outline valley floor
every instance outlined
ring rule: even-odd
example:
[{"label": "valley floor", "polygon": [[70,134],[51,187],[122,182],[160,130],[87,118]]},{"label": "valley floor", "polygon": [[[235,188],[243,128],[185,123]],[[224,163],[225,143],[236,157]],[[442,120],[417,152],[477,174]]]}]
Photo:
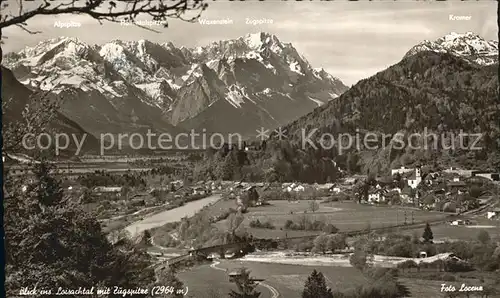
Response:
[{"label": "valley floor", "polygon": [[200,210],[204,207],[208,205],[212,204],[216,202],[221,198],[219,194],[214,194],[214,195],[195,201],[189,202],[182,206],[177,208],[158,213],[136,222],[128,226],[126,229],[130,234],[132,236],[137,235],[142,232],[150,229],[160,227],[168,223],[178,222],[185,217],[190,217]]},{"label": "valley floor", "polygon": [[[347,266],[330,264],[321,266],[312,261],[308,264],[284,264],[277,262],[270,263],[240,259],[238,260],[221,260],[210,264],[199,266],[183,272],[178,273],[178,277],[189,287],[189,293],[186,297],[207,298],[225,297],[232,289],[236,289],[235,285],[229,281],[228,273],[238,268],[245,267],[251,271],[251,276],[258,279],[264,279],[264,285],[259,285],[257,289],[261,292],[261,298],[275,298],[276,290],[281,298],[300,298],[306,279],[314,269],[322,272],[326,279],[327,286],[335,290],[345,291],[368,282],[361,272],[354,268]],[[482,284],[480,278],[474,275],[478,273],[471,272],[464,274],[452,274],[458,281],[452,282],[440,280],[436,278],[425,278],[426,272],[421,277],[401,275],[399,281],[410,289],[411,296],[416,298],[443,297],[441,290],[442,284],[455,286],[458,291],[462,283],[471,286],[477,286]],[[479,291],[470,297],[478,297]]]}]

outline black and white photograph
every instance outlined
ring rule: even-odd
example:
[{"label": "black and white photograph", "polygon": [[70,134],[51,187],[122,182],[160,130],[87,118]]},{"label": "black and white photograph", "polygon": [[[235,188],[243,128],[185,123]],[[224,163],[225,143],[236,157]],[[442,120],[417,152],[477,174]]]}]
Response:
[{"label": "black and white photograph", "polygon": [[142,0],[118,1],[93,0],[0,0],[2,136],[2,179],[5,297],[342,298],[379,298],[500,297],[500,167],[499,6],[497,1],[276,1]]}]

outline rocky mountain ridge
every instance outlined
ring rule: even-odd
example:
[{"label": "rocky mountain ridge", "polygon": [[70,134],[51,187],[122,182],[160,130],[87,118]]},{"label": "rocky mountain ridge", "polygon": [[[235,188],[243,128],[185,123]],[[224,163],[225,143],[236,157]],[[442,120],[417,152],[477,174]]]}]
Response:
[{"label": "rocky mountain ridge", "polygon": [[158,44],[146,40],[132,41],[115,40],[103,45],[89,45],[76,38],[62,37],[44,41],[33,47],[27,47],[17,53],[10,53],[4,56],[3,65],[12,70],[18,80],[29,88],[47,90],[64,95],[69,89],[76,90],[78,97],[65,100],[62,112],[94,135],[112,127],[113,132],[126,132],[139,131],[149,127],[176,132],[192,129],[213,132],[230,132],[249,133],[261,127],[273,128],[297,118],[343,93],[347,88],[341,81],[321,69],[313,69],[291,44],[283,43],[274,35],[261,32],[230,40],[218,41],[204,47],[193,48],[177,47],[170,43]]},{"label": "rocky mountain ridge", "polygon": [[447,53],[467,60],[480,65],[490,65],[498,63],[498,55],[499,51],[498,46],[498,41],[491,40],[489,41],[472,32],[462,33],[452,32],[434,41],[426,40],[414,46],[404,57],[410,56],[423,51],[432,51],[440,53]]}]

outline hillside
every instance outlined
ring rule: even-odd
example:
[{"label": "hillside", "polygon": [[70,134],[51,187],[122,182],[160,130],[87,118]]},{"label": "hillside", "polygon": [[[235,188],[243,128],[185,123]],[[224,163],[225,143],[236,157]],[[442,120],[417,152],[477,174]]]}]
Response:
[{"label": "hillside", "polygon": [[[379,149],[369,150],[362,144],[343,153],[356,154],[364,171],[386,172],[389,168],[416,162],[435,164],[445,166],[453,165],[472,166],[498,166],[500,129],[499,124],[500,114],[499,91],[497,65],[482,66],[470,63],[458,57],[445,53],[439,53],[427,51],[407,57],[397,64],[367,79],[361,81],[336,100],[316,110],[285,127],[292,144],[301,145],[303,128],[308,133],[317,128],[316,143],[320,134],[329,133],[336,136],[340,133],[348,133],[355,136],[357,131],[362,139],[367,132],[378,134],[378,141],[374,144]],[[460,131],[470,134],[481,133],[480,141],[476,146],[484,150],[470,150],[460,147],[458,136]],[[440,138],[435,147],[431,138],[426,147],[423,143],[410,149],[409,137],[411,133],[423,134],[437,133]],[[406,144],[397,148],[394,136],[398,132],[403,138]],[[463,140],[465,146],[471,146],[476,137]],[[336,145],[329,157],[336,156],[338,150]],[[455,149],[448,150],[444,148],[454,143]],[[387,137],[385,147],[382,143],[383,134]]]},{"label": "hillside", "polygon": [[460,34],[453,32],[433,41],[426,40],[414,46],[404,57],[407,57],[423,51],[432,51],[442,53],[448,53],[457,57],[459,57],[470,62],[484,66],[498,63],[498,41],[490,40],[489,41],[472,32],[468,32],[464,34]]},{"label": "hillside", "polygon": [[307,127],[334,132],[333,125],[340,125],[340,131],[357,129],[390,133],[395,133],[403,129],[409,131],[421,131],[425,128],[433,131],[442,130],[452,131],[462,129],[469,132],[480,130],[489,133],[492,138],[498,137],[498,88],[497,65],[483,66],[469,64],[459,58],[445,53],[423,52],[405,58],[399,63],[371,77],[361,81],[336,100],[291,123],[286,128],[295,134],[303,127]]},{"label": "hillside", "polygon": [[[15,124],[23,120],[22,115],[22,111],[26,105],[42,96],[41,93],[37,93],[27,88],[16,79],[11,71],[3,67],[1,68],[2,82],[2,96],[5,106],[2,125],[4,129],[11,124]],[[87,133],[82,127],[59,112],[56,112],[49,123],[48,130],[57,133],[65,133],[69,135],[73,135],[80,140],[87,134],[81,153],[98,152],[98,140],[93,136]],[[78,150],[72,143],[69,148],[62,153],[66,155],[70,155]],[[48,95],[53,98],[53,95]],[[4,141],[9,143],[9,140]],[[4,138],[8,137],[6,134]]]}]

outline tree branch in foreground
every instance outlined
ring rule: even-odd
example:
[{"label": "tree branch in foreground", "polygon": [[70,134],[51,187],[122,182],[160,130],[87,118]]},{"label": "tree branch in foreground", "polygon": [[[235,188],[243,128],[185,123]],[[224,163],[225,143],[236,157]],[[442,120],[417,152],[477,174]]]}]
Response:
[{"label": "tree branch in foreground", "polygon": [[[9,0],[0,0],[0,7],[4,12],[0,19],[0,30],[14,25],[19,27],[25,31],[34,34],[40,32],[27,29],[27,21],[35,16],[40,15],[77,14],[87,15],[93,18],[102,24],[102,21],[117,22],[124,21],[133,23],[139,15],[147,15],[151,17],[153,21],[163,22],[166,28],[168,25],[168,19],[179,19],[183,21],[190,22],[197,20],[203,11],[207,8],[208,4],[203,0],[179,0],[175,1],[169,0],[140,0],[118,1],[92,0],[80,1],[82,0],[59,1],[55,2],[47,0],[40,1],[37,7],[29,9],[25,9],[24,1],[32,4],[37,2],[22,0],[17,0],[18,10],[8,12]],[[195,16],[188,18],[184,18],[184,14],[191,11],[198,12]],[[141,28],[148,29],[141,26]]]}]

